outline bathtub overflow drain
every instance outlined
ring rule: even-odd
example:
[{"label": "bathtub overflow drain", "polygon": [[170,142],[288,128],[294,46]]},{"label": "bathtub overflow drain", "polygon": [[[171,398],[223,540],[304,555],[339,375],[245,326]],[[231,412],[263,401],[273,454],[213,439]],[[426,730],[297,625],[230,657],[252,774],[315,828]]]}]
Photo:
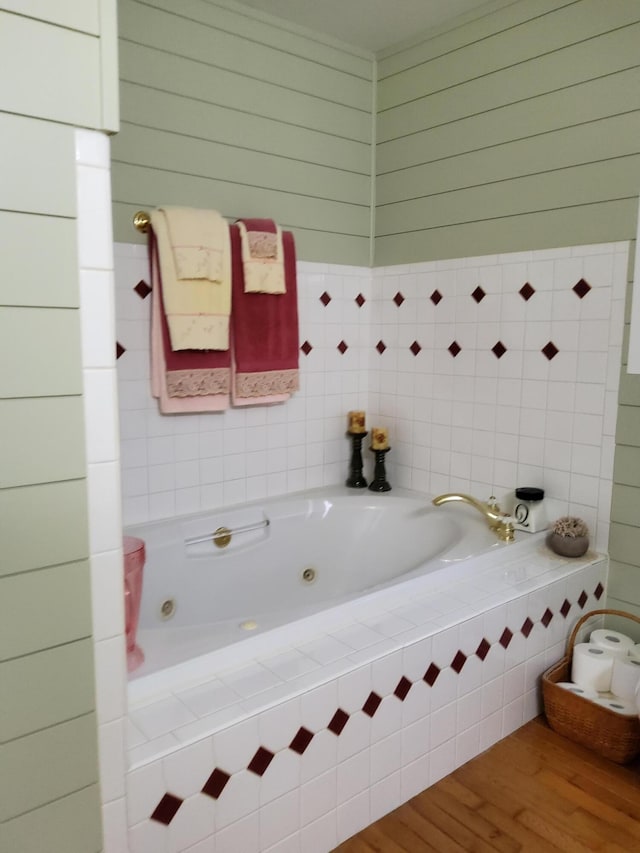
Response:
[{"label": "bathtub overflow drain", "polygon": [[314,582],[316,578],[316,571],[313,567],[308,567],[303,570],[301,576],[303,581],[309,584]]},{"label": "bathtub overflow drain", "polygon": [[176,608],[176,603],[174,599],[167,599],[163,601],[160,607],[160,618],[164,620],[168,620],[175,614]]}]

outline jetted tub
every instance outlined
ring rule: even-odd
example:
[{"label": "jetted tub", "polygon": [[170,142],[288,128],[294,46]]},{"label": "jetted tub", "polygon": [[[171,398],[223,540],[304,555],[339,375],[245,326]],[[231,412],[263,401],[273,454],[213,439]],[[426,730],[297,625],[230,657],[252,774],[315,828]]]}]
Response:
[{"label": "jetted tub", "polygon": [[[138,679],[218,650],[217,663],[225,663],[224,648],[235,649],[240,641],[247,648],[258,643],[261,650],[277,643],[277,627],[296,623],[323,618],[340,611],[339,606],[354,599],[393,594],[393,587],[421,576],[437,577],[490,550],[512,546],[499,542],[478,512],[464,505],[435,508],[428,496],[400,489],[384,494],[334,487],[129,527],[125,533],[145,540],[147,556],[137,641],[145,653],[145,663],[132,674],[132,688]],[[228,544],[213,542],[213,533],[223,527],[232,532]]]}]

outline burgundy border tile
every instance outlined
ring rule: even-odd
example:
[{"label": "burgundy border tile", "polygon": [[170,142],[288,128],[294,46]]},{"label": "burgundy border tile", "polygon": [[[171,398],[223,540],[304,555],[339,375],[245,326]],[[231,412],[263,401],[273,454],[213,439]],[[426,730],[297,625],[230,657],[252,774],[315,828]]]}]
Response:
[{"label": "burgundy border tile", "polygon": [[449,345],[448,350],[454,358],[458,355],[461,350],[460,346],[455,340]]},{"label": "burgundy border tile", "polygon": [[602,584],[599,582],[596,587],[594,591],[594,595],[597,600],[599,600],[602,596],[604,592],[604,588]]},{"label": "burgundy border tile", "polygon": [[394,691],[394,695],[401,701],[404,701],[410,690],[412,686],[412,682],[404,676],[402,676],[397,685]]},{"label": "burgundy border tile", "polygon": [[441,301],[443,297],[441,293],[436,289],[431,293],[430,300],[432,301],[434,305],[436,305]]},{"label": "burgundy border tile", "polygon": [[337,736],[339,736],[343,730],[350,716],[343,709],[339,708],[335,713],[328,725],[327,729]]},{"label": "burgundy border tile", "polygon": [[552,620],[554,615],[552,611],[548,607],[541,618],[541,622],[546,629]]},{"label": "burgundy border tile", "polygon": [[431,663],[423,676],[423,680],[430,686],[434,685],[441,671],[439,667],[435,663]]},{"label": "burgundy border tile", "polygon": [[381,340],[377,343],[376,347],[377,351],[381,354],[385,351],[387,347],[386,346],[382,340]]},{"label": "burgundy border tile", "polygon": [[218,799],[232,775],[216,767],[207,780],[200,792],[214,799]]},{"label": "burgundy border tile", "polygon": [[533,622],[528,616],[524,622],[520,630],[524,637],[528,638],[534,626]]},{"label": "burgundy border tile", "polygon": [[472,293],[471,295],[475,302],[479,303],[485,298],[486,294],[482,287],[478,285]]},{"label": "burgundy border tile", "polygon": [[581,278],[573,287],[572,289],[580,299],[583,299],[589,292],[592,288],[584,278]]},{"label": "burgundy border tile", "polygon": [[253,757],[247,768],[250,771],[259,776],[263,776],[274,757],[274,753],[262,746],[260,746]]},{"label": "burgundy border tile", "polygon": [[290,749],[300,755],[304,753],[314,736],[314,734],[304,727],[300,727],[298,731],[289,745],[289,749]]},{"label": "burgundy border tile", "polygon": [[456,654],[450,665],[453,670],[458,674],[462,671],[467,659],[467,657],[463,652],[459,650]]},{"label": "burgundy border tile", "polygon": [[405,300],[405,299],[401,292],[399,291],[398,291],[393,298],[394,303],[399,307],[402,305]]},{"label": "burgundy border tile", "polygon": [[483,662],[490,651],[491,645],[484,637],[475,652],[476,656]]},{"label": "burgundy border tile", "polygon": [[347,351],[348,347],[348,346],[344,340],[340,340],[342,341],[337,345],[337,349],[339,350],[341,354],[343,354]]},{"label": "burgundy border tile", "polygon": [[542,348],[541,352],[546,356],[546,358],[550,361],[558,354],[559,350],[551,340]]},{"label": "burgundy border tile", "polygon": [[525,301],[527,301],[535,294],[535,289],[531,286],[529,282],[526,282],[518,292]]},{"label": "burgundy border tile", "polygon": [[358,295],[354,300],[360,308],[365,304],[366,300],[364,296],[360,293]]},{"label": "burgundy border tile", "polygon": [[159,802],[152,814],[150,819],[156,821],[165,825],[169,825],[182,804],[183,800],[167,792]]},{"label": "burgundy border tile", "polygon": [[307,355],[311,352],[313,348],[311,344],[308,341],[304,340],[306,341],[302,344],[300,348],[302,352],[306,355]]},{"label": "burgundy border tile", "polygon": [[566,618],[568,614],[571,609],[571,604],[565,597],[565,599],[560,609],[562,615],[566,620]]},{"label": "burgundy border tile", "polygon": [[152,289],[144,280],[140,280],[133,289],[141,299],[145,299],[152,291]]},{"label": "burgundy border tile", "polygon": [[379,706],[383,699],[376,693],[372,691],[369,695],[362,708],[362,711],[368,716],[372,718],[375,714]]},{"label": "burgundy border tile", "polygon": [[332,298],[328,292],[324,291],[320,297],[319,298],[319,299],[325,308],[332,300]]},{"label": "burgundy border tile", "polygon": [[416,341],[415,341],[410,345],[410,350],[414,356],[416,356],[421,352],[422,348],[420,344]]},{"label": "burgundy border tile", "polygon": [[512,631],[507,627],[506,627],[503,632],[499,640],[500,644],[503,648],[507,649],[513,637]]},{"label": "burgundy border tile", "polygon": [[581,609],[583,609],[588,599],[588,596],[584,590],[583,590],[577,602]]},{"label": "burgundy border tile", "polygon": [[123,346],[117,341],[116,342],[116,360],[118,359],[126,352],[126,348]]},{"label": "burgundy border tile", "polygon": [[492,348],[493,353],[499,360],[507,351],[507,349],[501,341],[497,341]]}]

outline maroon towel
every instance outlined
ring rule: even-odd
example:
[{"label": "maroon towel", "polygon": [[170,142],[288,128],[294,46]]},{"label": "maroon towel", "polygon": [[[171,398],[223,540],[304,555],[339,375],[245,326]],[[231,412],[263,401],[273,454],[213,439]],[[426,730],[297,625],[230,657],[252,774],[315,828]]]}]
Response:
[{"label": "maroon towel", "polygon": [[231,320],[232,342],[235,365],[235,386],[237,396],[243,398],[267,396],[293,392],[299,389],[298,359],[299,346],[295,244],[291,232],[283,232],[283,244],[286,294],[244,293],[244,276],[239,228],[234,224],[230,228],[232,263],[232,301]]}]

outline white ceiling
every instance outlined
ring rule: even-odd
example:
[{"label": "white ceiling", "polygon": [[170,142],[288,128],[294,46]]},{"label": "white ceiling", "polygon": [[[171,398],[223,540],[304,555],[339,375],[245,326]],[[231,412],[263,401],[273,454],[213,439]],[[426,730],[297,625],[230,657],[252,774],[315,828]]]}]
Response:
[{"label": "white ceiling", "polygon": [[242,4],[289,21],[364,49],[376,52],[396,43],[404,41],[431,28],[436,27],[462,14],[487,4],[487,0],[239,0]]}]

